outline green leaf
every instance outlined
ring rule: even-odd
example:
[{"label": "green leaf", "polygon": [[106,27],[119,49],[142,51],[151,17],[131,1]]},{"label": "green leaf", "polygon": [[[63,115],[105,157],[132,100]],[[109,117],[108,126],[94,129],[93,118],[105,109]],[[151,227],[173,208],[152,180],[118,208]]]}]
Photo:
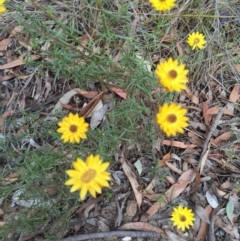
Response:
[{"label": "green leaf", "polygon": [[226,210],[227,216],[229,219],[232,225],[233,225],[233,217],[232,219],[234,207],[234,202],[231,200],[229,200],[228,204],[227,202]]}]

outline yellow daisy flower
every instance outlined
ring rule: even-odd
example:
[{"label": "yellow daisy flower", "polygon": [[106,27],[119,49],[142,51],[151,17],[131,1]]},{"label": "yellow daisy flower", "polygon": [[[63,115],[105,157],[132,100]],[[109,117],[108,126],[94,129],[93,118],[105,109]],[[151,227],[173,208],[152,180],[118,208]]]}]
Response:
[{"label": "yellow daisy flower", "polygon": [[182,229],[182,231],[184,231],[190,227],[193,226],[195,218],[194,219],[194,214],[191,209],[190,209],[186,207],[178,206],[180,207],[174,208],[174,212],[173,210],[171,220],[172,221],[174,226],[177,226],[178,229]]},{"label": "yellow daisy flower", "polygon": [[185,69],[185,65],[183,64],[179,64],[178,60],[174,60],[171,58],[168,59],[163,62],[158,64],[155,73],[159,80],[159,83],[169,91],[172,92],[176,91],[179,92],[186,89],[186,83],[188,82],[187,73],[190,71]]},{"label": "yellow daisy flower", "polygon": [[110,163],[109,162],[103,163],[102,162],[99,155],[95,156],[91,155],[87,157],[86,162],[79,158],[77,158],[76,162],[72,163],[74,170],[67,170],[66,172],[69,177],[70,175],[70,179],[65,182],[65,185],[72,185],[70,192],[74,192],[78,190],[81,190],[80,195],[80,200],[84,200],[88,192],[95,198],[96,197],[96,193],[102,193],[102,187],[109,187],[110,173],[106,171]]},{"label": "yellow daisy flower", "polygon": [[6,0],[0,0],[0,13],[2,13],[6,11],[7,10],[3,4],[5,1]]},{"label": "yellow daisy flower", "polygon": [[204,35],[198,32],[194,32],[191,34],[189,34],[187,42],[189,45],[190,46],[191,46],[193,50],[196,48],[203,49],[205,46],[206,41]]},{"label": "yellow daisy flower", "polygon": [[188,119],[189,118],[184,115],[187,113],[187,109],[182,108],[181,105],[180,105],[173,103],[169,104],[165,103],[162,107],[159,107],[159,111],[157,115],[157,122],[162,130],[165,132],[168,137],[170,136],[174,136],[178,133],[183,133],[184,129],[183,128],[188,126],[188,122],[187,124]]},{"label": "yellow daisy flower", "polygon": [[175,4],[176,0],[149,0],[152,5],[153,8],[158,11],[164,12],[170,10]]},{"label": "yellow daisy flower", "polygon": [[69,142],[73,144],[75,143],[79,143],[81,139],[86,139],[87,137],[85,133],[87,132],[89,124],[85,122],[84,118],[83,117],[79,117],[78,114],[73,115],[75,114],[70,113],[69,116],[63,118],[62,121],[57,124],[61,127],[56,131],[62,134],[61,138],[63,141],[64,142]]}]

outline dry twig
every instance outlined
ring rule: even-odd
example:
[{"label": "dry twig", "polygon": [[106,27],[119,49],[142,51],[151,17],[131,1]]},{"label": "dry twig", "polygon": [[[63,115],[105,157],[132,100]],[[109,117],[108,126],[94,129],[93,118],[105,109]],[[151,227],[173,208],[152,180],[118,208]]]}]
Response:
[{"label": "dry twig", "polygon": [[92,239],[96,240],[97,239],[103,238],[118,237],[129,237],[148,238],[154,238],[158,239],[160,237],[159,234],[158,234],[154,232],[134,231],[112,231],[108,232],[94,233],[89,234],[85,234],[79,235],[72,237],[65,238],[60,241],[79,241]]},{"label": "dry twig", "polygon": [[215,120],[213,124],[210,129],[208,134],[203,145],[203,149],[199,160],[198,169],[200,168],[201,164],[201,162],[206,151],[207,150],[210,139],[214,131],[219,123],[219,121],[221,118],[223,114],[225,109],[226,109],[226,106],[222,108],[221,109],[216,116]]}]

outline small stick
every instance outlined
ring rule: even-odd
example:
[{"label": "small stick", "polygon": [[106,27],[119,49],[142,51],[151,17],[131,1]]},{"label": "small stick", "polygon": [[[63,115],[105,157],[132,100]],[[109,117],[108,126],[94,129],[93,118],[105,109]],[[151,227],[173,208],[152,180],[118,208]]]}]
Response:
[{"label": "small stick", "polygon": [[209,142],[212,135],[214,131],[219,123],[219,121],[221,118],[223,114],[225,109],[226,109],[226,105],[225,107],[221,108],[217,115],[213,124],[210,129],[208,134],[205,140],[203,145],[203,149],[199,160],[198,169],[200,168],[202,159],[208,147]]},{"label": "small stick", "polygon": [[65,238],[60,241],[79,241],[92,239],[96,240],[97,239],[103,238],[118,237],[126,237],[126,236],[130,237],[149,238],[160,238],[160,235],[155,232],[134,231],[133,231],[112,231],[108,232],[103,232],[97,233],[83,234],[72,237]]}]

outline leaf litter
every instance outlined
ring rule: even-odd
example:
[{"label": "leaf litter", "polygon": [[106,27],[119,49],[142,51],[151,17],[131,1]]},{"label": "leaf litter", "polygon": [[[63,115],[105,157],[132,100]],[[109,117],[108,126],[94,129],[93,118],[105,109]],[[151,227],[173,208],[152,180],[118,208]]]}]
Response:
[{"label": "leaf litter", "polygon": [[[189,231],[189,237],[184,236],[173,228],[168,220],[159,220],[153,219],[150,224],[148,217],[141,223],[145,214],[152,216],[162,213],[169,204],[173,206],[179,203],[190,204],[200,219],[200,225],[196,231],[197,235],[194,240],[198,241],[213,237],[222,240],[228,237],[232,240],[239,240],[239,235],[237,227],[239,223],[239,189],[234,187],[239,178],[240,168],[237,156],[230,157],[228,151],[232,149],[239,155],[239,122],[234,122],[229,126],[222,125],[221,121],[226,123],[239,115],[239,85],[233,81],[220,84],[213,79],[207,82],[203,80],[198,86],[190,85],[187,90],[182,93],[182,103],[188,107],[191,118],[188,135],[184,135],[173,140],[167,139],[158,132],[159,144],[153,148],[158,161],[162,160],[155,168],[165,171],[169,174],[159,183],[157,174],[147,176],[144,172],[143,165],[139,158],[135,158],[132,166],[132,161],[128,153],[120,153],[120,167],[114,167],[112,171],[119,174],[116,183],[120,188],[113,186],[113,190],[121,190],[117,195],[122,195],[127,193],[125,201],[118,211],[116,202],[110,199],[105,201],[97,200],[94,205],[82,206],[85,214],[83,223],[77,227],[77,223],[80,219],[76,214],[77,210],[67,217],[75,224],[64,229],[62,233],[82,232],[81,228],[84,227],[84,232],[108,231],[113,228],[111,224],[117,220],[117,212],[122,213],[122,218],[118,220],[118,224],[123,223],[120,229],[125,230],[136,230],[153,231],[160,234],[164,233],[171,240],[191,240],[192,230]],[[10,131],[16,132],[28,130],[29,122],[26,117],[20,127],[10,126],[7,121],[14,119],[19,119],[20,111],[19,105],[21,109],[34,111],[44,104],[45,114],[38,114],[37,119],[44,119],[58,118],[58,114],[63,115],[70,110],[90,119],[91,129],[97,130],[102,128],[101,124],[108,113],[108,104],[102,100],[104,89],[80,89],[72,82],[67,80],[60,80],[60,87],[54,83],[42,80],[32,71],[34,78],[27,81],[30,73],[21,73],[20,67],[25,66],[26,54],[22,49],[23,57],[15,56],[5,56],[9,61],[1,64],[0,70],[2,70],[0,78],[1,88],[1,102],[4,95],[4,102],[2,109],[0,123],[1,136],[5,139]],[[50,204],[38,199],[19,199],[24,190],[18,189],[12,196],[12,206],[17,205],[21,208],[23,206],[33,212],[33,206],[42,206]],[[17,25],[8,37],[1,39],[0,44],[0,49],[2,56],[7,55],[6,50],[12,47],[14,37],[22,33],[23,28]],[[111,91],[120,97],[122,101],[132,97],[125,89],[120,87],[112,81],[105,85]],[[80,52],[84,52],[89,43],[95,36],[85,34],[81,36],[82,44],[78,47]],[[28,137],[29,148],[40,149],[45,143],[34,137]],[[0,179],[6,181],[5,185],[11,185],[18,181],[19,175],[10,174]],[[202,180],[192,194],[191,191],[197,178],[196,172],[192,165],[197,169],[200,158],[201,162],[199,170]],[[138,59],[143,63],[149,72],[152,68],[151,60],[147,62],[141,53],[137,53]],[[132,33],[134,33],[142,20],[135,16],[132,26]],[[204,148],[204,142],[211,129],[212,134],[201,159],[199,155]],[[175,36],[165,34],[161,40],[170,43],[176,40]],[[187,51],[179,42],[176,47],[179,54],[184,57]],[[144,144],[137,145],[135,154],[142,155],[145,151]],[[212,129],[217,113],[226,106],[221,118]],[[124,52],[120,50],[114,59],[118,65]],[[26,96],[34,97],[36,101],[32,107],[26,100]],[[46,42],[41,47],[42,52],[50,49],[51,44]],[[217,68],[211,71],[207,69],[202,70],[221,77]],[[31,51],[31,45],[19,40],[20,45]],[[31,54],[29,59],[41,61],[39,55]],[[1,215],[1,226],[5,226],[5,211]],[[17,78],[24,81],[24,85],[17,86],[15,82]],[[233,77],[233,73],[229,70],[223,78]],[[34,80],[38,81],[37,91],[32,88]],[[157,91],[152,89],[153,96],[164,92],[163,90]],[[122,50],[127,49],[128,42],[124,42]],[[13,88],[5,85],[4,81],[9,81]],[[160,59],[159,53],[155,53],[154,59]],[[149,165],[154,166],[154,162],[149,157]],[[70,85],[70,89],[63,87],[66,82]],[[173,158],[172,154],[183,157],[179,159]],[[220,203],[223,211],[217,210]],[[116,96],[111,97],[114,101],[118,100]],[[148,21],[148,17],[144,16],[144,21]],[[239,70],[239,63],[234,67]],[[126,189],[124,189],[123,181],[126,185]],[[188,163],[185,158],[192,161]],[[61,90],[59,95],[57,88]],[[229,145],[226,150],[225,144]],[[141,95],[136,97],[142,99]],[[234,131],[231,127],[236,127]],[[62,219],[60,223],[66,221]],[[215,234],[211,233],[211,228]],[[214,184],[213,188],[209,188]],[[6,200],[2,201],[6,204]]]}]

